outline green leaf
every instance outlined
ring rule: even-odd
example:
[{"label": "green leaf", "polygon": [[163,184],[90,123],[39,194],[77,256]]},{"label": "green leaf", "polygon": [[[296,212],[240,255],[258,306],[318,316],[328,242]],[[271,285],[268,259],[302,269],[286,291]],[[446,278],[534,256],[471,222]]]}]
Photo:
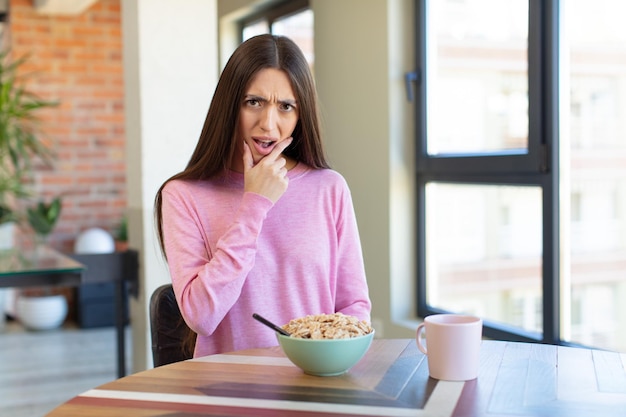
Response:
[{"label": "green leaf", "polygon": [[37,234],[42,235],[48,235],[52,231],[58,220],[61,212],[62,202],[60,197],[56,197],[47,205],[42,199],[34,206],[27,208],[27,218],[30,225]]},{"label": "green leaf", "polygon": [[40,138],[38,111],[45,108],[57,106],[58,102],[41,99],[27,90],[28,81],[36,73],[25,73],[18,68],[28,60],[27,54],[14,60],[8,50],[1,50],[0,55],[0,202],[11,201],[11,197],[20,198],[27,196],[33,165],[32,161],[36,158],[41,160],[45,163],[49,163],[54,155],[51,149]]}]

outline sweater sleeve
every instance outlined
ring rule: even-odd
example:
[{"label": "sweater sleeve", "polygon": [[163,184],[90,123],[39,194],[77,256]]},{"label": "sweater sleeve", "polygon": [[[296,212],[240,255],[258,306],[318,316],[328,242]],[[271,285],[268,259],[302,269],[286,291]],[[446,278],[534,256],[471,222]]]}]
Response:
[{"label": "sweater sleeve", "polygon": [[198,334],[208,336],[212,334],[239,297],[247,275],[253,266],[256,254],[257,240],[265,218],[272,205],[270,200],[253,193],[244,193],[238,209],[234,212],[212,250],[207,235],[211,229],[209,210],[212,203],[201,199],[193,189],[187,189],[181,182],[173,182],[164,188],[162,209],[164,240],[168,264],[176,296],[183,316],[190,327]]},{"label": "sweater sleeve", "polygon": [[336,226],[337,230],[338,266],[335,311],[354,316],[362,320],[371,322],[371,304],[365,272],[364,262],[356,218],[350,192],[346,184],[339,200],[338,214]]}]

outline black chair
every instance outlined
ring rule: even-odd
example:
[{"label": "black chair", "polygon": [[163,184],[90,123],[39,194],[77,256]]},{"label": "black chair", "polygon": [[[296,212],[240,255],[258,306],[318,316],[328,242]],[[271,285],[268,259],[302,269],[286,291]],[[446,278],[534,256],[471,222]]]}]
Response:
[{"label": "black chair", "polygon": [[186,324],[180,312],[171,284],[164,284],[157,288],[152,295],[150,301],[150,319],[153,362],[155,367],[189,359],[193,357],[193,350],[195,343],[195,334]]}]

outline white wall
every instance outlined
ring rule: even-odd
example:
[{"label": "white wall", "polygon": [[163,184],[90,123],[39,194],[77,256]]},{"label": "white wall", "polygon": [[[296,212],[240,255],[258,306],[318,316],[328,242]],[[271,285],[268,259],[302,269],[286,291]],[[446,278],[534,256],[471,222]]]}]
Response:
[{"label": "white wall", "polygon": [[156,192],[165,179],[183,169],[195,147],[218,77],[217,52],[217,8],[215,0],[185,0],[174,2],[167,0],[122,0],[122,27],[123,31],[127,152],[127,173],[129,238],[130,246],[140,251],[140,293],[137,301],[131,301],[131,312],[134,372],[152,367],[148,313],[149,297],[157,286],[170,281],[166,265],[161,256],[156,238],[152,208]]}]

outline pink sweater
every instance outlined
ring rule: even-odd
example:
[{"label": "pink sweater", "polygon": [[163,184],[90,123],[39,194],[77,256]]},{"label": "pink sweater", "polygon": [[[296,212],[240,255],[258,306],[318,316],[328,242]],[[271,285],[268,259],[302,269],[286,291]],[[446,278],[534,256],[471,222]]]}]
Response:
[{"label": "pink sweater", "polygon": [[206,181],[170,181],[163,190],[163,211],[164,241],[175,294],[186,322],[198,335],[195,350],[195,357],[240,349],[278,345],[273,331],[252,318],[255,312],[280,325],[292,319],[311,314],[341,312],[369,321],[371,308],[358,230],[350,193],[344,178],[333,170],[314,170],[300,163],[288,173],[289,188],[274,206],[269,199],[254,193],[243,193],[243,174],[230,171],[218,178]]}]

